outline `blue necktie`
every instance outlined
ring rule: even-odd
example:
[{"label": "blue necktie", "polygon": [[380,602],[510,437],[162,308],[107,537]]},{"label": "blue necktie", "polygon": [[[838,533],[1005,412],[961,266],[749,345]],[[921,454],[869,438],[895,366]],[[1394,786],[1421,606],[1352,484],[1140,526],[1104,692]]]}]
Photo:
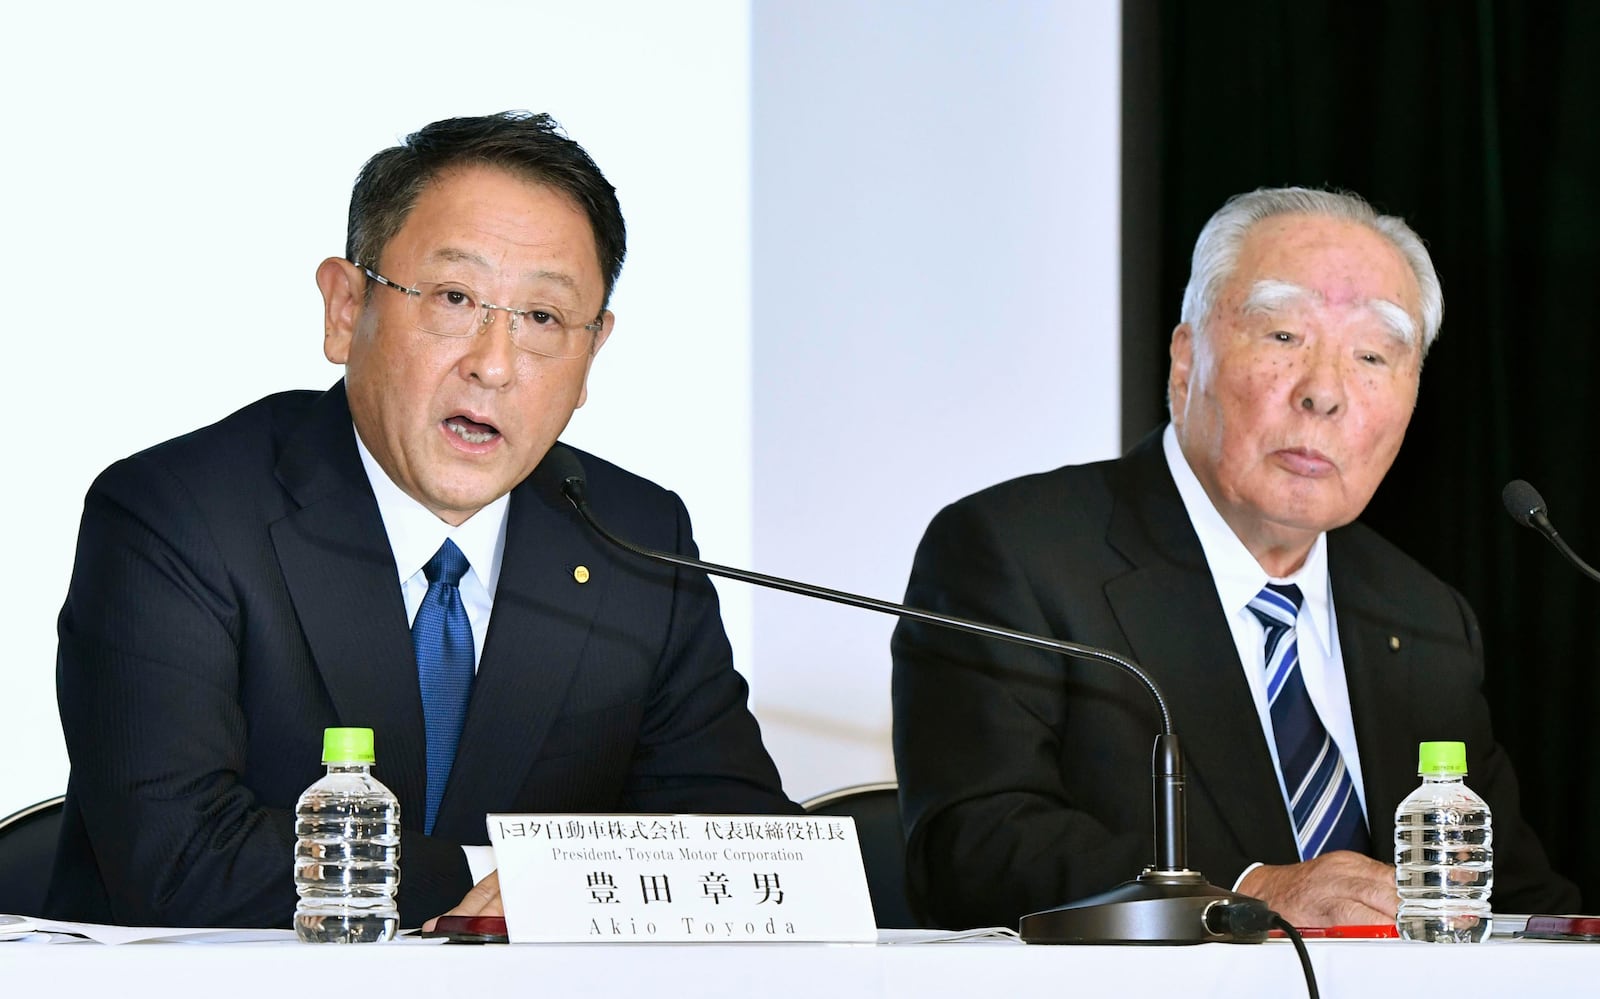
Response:
[{"label": "blue necktie", "polygon": [[412,639],[417,662],[425,722],[427,773],[425,833],[431,833],[451,770],[466,712],[475,671],[472,630],[457,585],[469,567],[467,559],[448,538],[423,570],[430,585],[412,626]]},{"label": "blue necktie", "polygon": [[1329,851],[1345,849],[1367,852],[1368,834],[1353,784],[1340,753],[1317,714],[1305,686],[1299,662],[1295,623],[1303,597],[1297,585],[1268,584],[1248,605],[1264,627],[1268,700],[1281,772],[1288,795],[1300,858],[1305,861]]}]

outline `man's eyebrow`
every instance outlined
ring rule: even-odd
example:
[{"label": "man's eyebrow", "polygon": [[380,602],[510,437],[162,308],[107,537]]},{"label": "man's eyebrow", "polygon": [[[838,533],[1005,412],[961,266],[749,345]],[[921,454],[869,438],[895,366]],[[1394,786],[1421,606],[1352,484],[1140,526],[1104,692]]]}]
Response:
[{"label": "man's eyebrow", "polygon": [[467,263],[486,269],[491,267],[489,261],[477,253],[451,247],[442,247],[432,251],[427,257],[431,260],[439,260],[456,263]]},{"label": "man's eyebrow", "polygon": [[566,287],[576,289],[577,281],[570,275],[562,271],[537,270],[524,273],[524,279],[540,281],[548,281],[560,284]]},{"label": "man's eyebrow", "polygon": [[1320,301],[1322,297],[1318,292],[1293,283],[1274,279],[1264,279],[1254,282],[1248,295],[1240,307],[1243,312],[1253,314],[1274,312],[1299,299],[1308,299],[1312,301]]},{"label": "man's eyebrow", "polygon": [[1366,303],[1366,307],[1377,315],[1393,337],[1408,348],[1416,343],[1417,325],[1412,316],[1400,305],[1385,299],[1369,299]]},{"label": "man's eyebrow", "polygon": [[[475,252],[447,246],[436,249],[429,254],[428,259],[456,263],[466,263],[485,270],[492,270],[494,266],[486,258]],[[572,276],[560,271],[536,270],[523,273],[522,279],[532,281],[549,281],[574,289],[578,283]]]}]

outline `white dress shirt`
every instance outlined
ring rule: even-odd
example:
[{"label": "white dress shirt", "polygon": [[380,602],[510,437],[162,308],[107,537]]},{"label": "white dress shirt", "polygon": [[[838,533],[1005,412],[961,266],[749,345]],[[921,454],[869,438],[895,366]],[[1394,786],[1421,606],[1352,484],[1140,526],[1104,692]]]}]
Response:
[{"label": "white dress shirt", "polygon": [[1287,578],[1271,578],[1219,514],[1179,448],[1174,427],[1169,423],[1162,437],[1165,457],[1203,551],[1228,622],[1277,775],[1286,813],[1292,815],[1281,769],[1266,688],[1265,628],[1247,605],[1268,582],[1297,585],[1305,598],[1295,624],[1300,668],[1309,696],[1320,718],[1343,757],[1364,815],[1366,811],[1363,780],[1340,648],[1326,552],[1326,533],[1318,535],[1301,569]]},{"label": "white dress shirt", "polygon": [[447,539],[454,541],[471,566],[458,585],[473,633],[474,667],[480,662],[503,555],[509,495],[503,495],[454,528],[396,486],[356,434],[361,460],[377,501],[380,514],[393,554],[409,620],[413,622],[429,587],[423,569]]}]

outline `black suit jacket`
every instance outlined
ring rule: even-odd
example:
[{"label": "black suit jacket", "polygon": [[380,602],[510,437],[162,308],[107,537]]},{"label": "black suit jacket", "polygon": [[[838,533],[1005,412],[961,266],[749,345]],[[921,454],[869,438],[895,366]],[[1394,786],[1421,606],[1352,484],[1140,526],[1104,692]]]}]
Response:
[{"label": "black suit jacket", "polygon": [[[1190,866],[1227,888],[1251,862],[1294,863],[1298,856],[1266,741],[1213,580],[1168,468],[1157,432],[1119,461],[1069,467],[1000,484],[949,506],[933,520],[918,550],[906,599],[911,604],[1117,651],[1143,665],[1165,692],[1186,759]],[[934,921],[946,926],[1015,925],[1021,915],[1094,894],[1132,877],[1152,862],[1151,752],[1160,719],[1145,688],[1118,669],[902,622],[893,636],[894,745],[908,845],[908,890]],[[1424,740],[1466,741],[1472,787],[1486,797],[1494,814],[1495,880],[1493,903],[1500,912],[1572,911],[1578,904],[1576,889],[1551,871],[1541,847],[1521,818],[1512,765],[1494,739],[1481,693],[1482,651],[1476,619],[1460,595],[1368,529],[1355,524],[1329,533],[1326,550],[1359,753],[1374,857],[1392,862],[1394,808],[1416,785],[1417,745]]]},{"label": "black suit jacket", "polygon": [[[457,904],[472,885],[460,844],[484,844],[486,812],[793,812],[746,705],[747,686],[733,668],[714,592],[705,576],[649,565],[610,549],[580,521],[543,465],[512,491],[501,576],[452,775],[431,836],[422,835],[426,775],[424,723],[408,622],[391,549],[359,457],[342,383],[327,391],[273,395],[214,425],[119,462],[97,478],[87,497],[69,593],[59,619],[58,700],[72,768],[48,911],[53,917],[124,924],[287,926],[294,910],[292,810],[299,793],[320,775],[321,732],[329,725],[375,728],[377,776],[398,795],[402,818],[400,906],[403,925],[412,926]],[[694,553],[687,514],[675,494],[585,454],[593,508],[618,534],[658,548]]]}]

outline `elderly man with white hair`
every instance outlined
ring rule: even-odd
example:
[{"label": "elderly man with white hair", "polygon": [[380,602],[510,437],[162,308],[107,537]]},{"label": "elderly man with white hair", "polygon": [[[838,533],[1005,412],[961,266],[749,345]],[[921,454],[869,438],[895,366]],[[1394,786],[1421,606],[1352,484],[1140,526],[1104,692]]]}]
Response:
[{"label": "elderly man with white hair", "polygon": [[[1472,785],[1493,810],[1497,911],[1574,911],[1578,892],[1554,872],[1521,815],[1512,764],[1494,740],[1482,692],[1483,650],[1474,613],[1456,591],[1357,521],[1398,452],[1417,399],[1422,360],[1438,334],[1443,310],[1439,279],[1418,236],[1354,195],[1286,187],[1232,198],[1201,230],[1170,354],[1170,423],[1118,459],[1009,480],[946,507],[930,525],[916,555],[906,600],[915,605],[1114,650],[1140,662],[1165,690],[1186,755],[1190,863],[1213,881],[1263,899],[1296,925],[1393,922],[1397,905],[1392,864],[1394,808],[1415,785],[1419,741],[1465,741]],[[1150,751],[1160,721],[1144,688],[1116,669],[906,623],[894,633],[894,739],[913,900],[940,926],[1015,924],[1020,916],[1111,888],[1152,862]]]}]

